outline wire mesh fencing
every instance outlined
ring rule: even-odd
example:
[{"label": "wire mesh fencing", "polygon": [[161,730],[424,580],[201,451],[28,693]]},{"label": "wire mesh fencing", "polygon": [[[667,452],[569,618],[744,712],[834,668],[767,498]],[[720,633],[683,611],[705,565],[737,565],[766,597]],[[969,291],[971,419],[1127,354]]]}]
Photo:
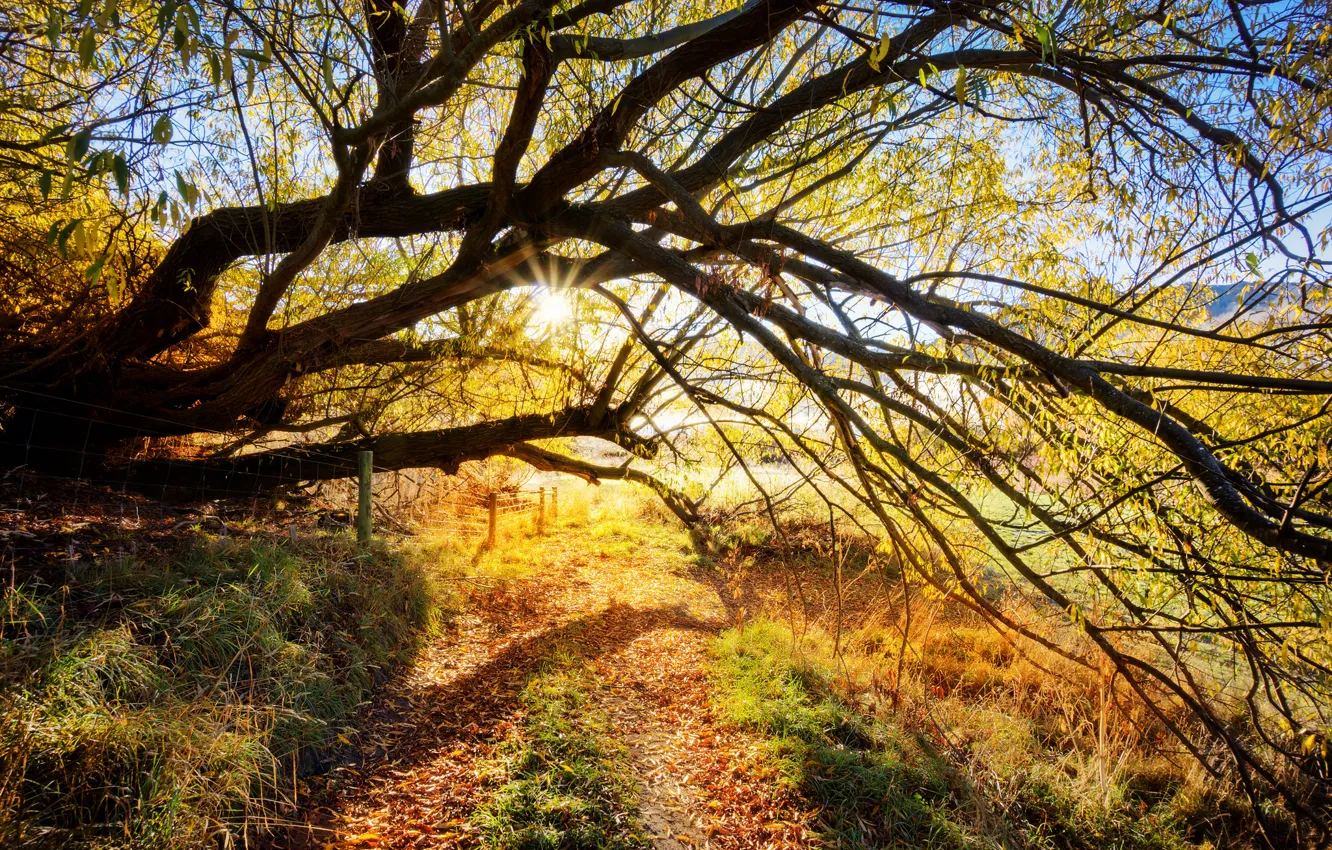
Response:
[{"label": "wire mesh fencing", "polygon": [[421,524],[430,530],[467,539],[484,538],[486,547],[493,547],[502,534],[524,529],[543,534],[558,519],[558,487],[542,487],[534,489],[520,489],[499,491],[460,493],[439,508]]},{"label": "wire mesh fencing", "polygon": [[[204,431],[181,436],[178,425],[143,414],[0,386],[11,394],[10,404],[0,406],[5,428],[0,433],[0,569],[11,586],[28,576],[47,583],[63,581],[94,559],[147,557],[176,547],[182,538],[196,531],[236,537],[265,536],[295,540],[298,532],[351,528],[356,515],[354,444],[342,456],[319,451],[300,443],[257,445],[232,433]],[[380,533],[412,533],[410,509],[414,501],[441,492],[443,476],[376,468],[372,509]],[[110,421],[128,422],[112,444],[100,445],[94,435]],[[255,467],[254,453],[264,454],[264,467]],[[347,481],[324,478],[346,470]]]},{"label": "wire mesh fencing", "polygon": [[[354,527],[357,518],[356,445],[353,440],[344,454],[328,454],[296,441],[275,446],[224,432],[179,433],[179,426],[151,416],[24,391],[20,404],[0,411],[7,424],[0,438],[0,569],[13,584],[22,572],[37,572],[52,582],[96,558],[145,556],[174,547],[182,535],[197,531],[232,536],[266,536],[296,540],[299,533]],[[392,470],[374,467],[371,506],[376,534],[443,533],[493,546],[500,536],[519,530],[544,532],[558,512],[557,488],[475,482],[434,469]],[[88,437],[111,418],[132,423],[113,446],[100,446]],[[254,464],[255,452],[268,459],[261,469]],[[13,427],[22,415],[24,428]]]}]

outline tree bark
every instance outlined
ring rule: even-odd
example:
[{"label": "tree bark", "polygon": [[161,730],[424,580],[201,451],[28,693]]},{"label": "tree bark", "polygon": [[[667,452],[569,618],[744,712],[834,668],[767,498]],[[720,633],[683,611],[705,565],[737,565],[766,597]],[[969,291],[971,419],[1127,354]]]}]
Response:
[{"label": "tree bark", "polygon": [[600,425],[593,425],[589,407],[577,407],[551,414],[528,414],[452,428],[376,436],[357,440],[279,449],[230,458],[194,460],[164,459],[136,461],[122,466],[107,465],[100,471],[106,481],[122,482],[124,487],[160,498],[212,498],[249,497],[311,482],[353,477],[357,474],[357,458],[360,451],[373,451],[377,471],[432,467],[454,474],[461,463],[508,452],[523,441],[573,436],[592,436],[610,441],[640,455],[652,455],[655,445],[626,430],[614,415]]}]

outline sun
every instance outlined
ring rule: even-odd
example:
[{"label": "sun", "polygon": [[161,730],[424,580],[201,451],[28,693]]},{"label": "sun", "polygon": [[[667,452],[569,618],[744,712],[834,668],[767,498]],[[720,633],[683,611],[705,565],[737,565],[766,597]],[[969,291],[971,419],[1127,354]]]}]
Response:
[{"label": "sun", "polygon": [[573,316],[573,306],[567,294],[558,290],[546,289],[537,294],[536,308],[532,316],[532,321],[537,330],[548,331],[558,328],[568,322]]}]

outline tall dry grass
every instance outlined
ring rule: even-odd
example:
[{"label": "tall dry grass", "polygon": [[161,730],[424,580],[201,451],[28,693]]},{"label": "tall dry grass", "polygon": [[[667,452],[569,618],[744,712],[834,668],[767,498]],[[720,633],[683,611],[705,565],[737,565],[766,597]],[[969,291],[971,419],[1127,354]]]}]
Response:
[{"label": "tall dry grass", "polygon": [[[999,628],[957,600],[904,573],[866,538],[847,537],[832,547],[824,524],[794,523],[779,536],[758,525],[734,526],[716,536],[724,542],[715,557],[729,584],[738,625],[717,643],[723,703],[738,721],[768,736],[777,769],[825,807],[828,840],[835,846],[1001,846],[1067,848],[1249,847],[1294,842],[1293,816],[1272,800],[1256,812],[1232,775],[1215,780],[1182,747],[1148,705],[1105,667],[1081,664]],[[1077,650],[1082,635],[1011,588],[995,587],[990,598],[1008,617],[1040,630],[1051,642]],[[1191,730],[1190,714],[1156,694],[1171,723]]]}]

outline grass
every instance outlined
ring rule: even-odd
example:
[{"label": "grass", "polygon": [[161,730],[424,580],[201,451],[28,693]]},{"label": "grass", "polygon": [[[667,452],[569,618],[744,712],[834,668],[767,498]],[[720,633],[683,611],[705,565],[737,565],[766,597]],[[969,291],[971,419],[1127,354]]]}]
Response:
[{"label": "grass", "polygon": [[497,767],[505,779],[488,804],[472,817],[487,847],[504,850],[637,850],[651,846],[633,815],[637,796],[626,747],[617,738],[605,713],[592,707],[588,695],[597,688],[594,674],[575,646],[557,647],[525,684],[522,700],[526,715],[517,735],[504,745]]},{"label": "grass", "polygon": [[423,564],[441,553],[409,553],[378,544],[362,553],[343,537],[321,536],[298,543],[206,541],[166,563],[97,562],[61,589],[10,591],[0,654],[0,846],[126,846],[160,848],[234,844],[289,809],[296,775],[311,771],[371,689],[388,671],[410,659],[420,639],[439,619],[441,596]]},{"label": "grass", "polygon": [[[317,536],[295,544],[213,539],[166,562],[105,561],[56,588],[12,587],[0,607],[0,847],[239,847],[271,821],[293,813],[295,778],[312,770],[347,731],[357,707],[390,670],[411,660],[420,640],[468,593],[475,605],[501,604],[517,580],[540,579],[550,568],[550,550],[515,532],[490,552],[377,546],[361,553],[344,536]],[[1164,850],[1255,846],[1254,818],[1234,790],[1151,751],[1150,721],[1127,704],[1110,729],[1111,768],[1094,741],[1096,683],[1041,657],[1041,668],[986,626],[943,601],[916,596],[908,662],[897,681],[899,574],[861,579],[833,604],[832,573],[813,524],[796,535],[784,563],[802,576],[798,593],[786,601],[792,625],[778,625],[784,576],[771,571],[775,542],[761,529],[739,527],[720,559],[745,624],[715,640],[716,699],[722,712],[761,741],[759,768],[816,810],[821,844],[830,847],[998,847],[1040,850]],[[493,850],[646,848],[628,752],[594,697],[601,682],[576,637],[556,647],[524,684],[519,726],[489,766],[494,793],[471,824]],[[610,485],[562,494],[559,530],[595,568],[670,572],[652,587],[664,599],[714,599],[716,583],[698,584],[714,561],[700,555],[672,518],[658,523],[632,489]],[[844,570],[857,575],[866,552],[856,549]],[[845,614],[836,645],[831,632],[839,614]]]},{"label": "grass", "polygon": [[719,638],[716,645],[719,668],[719,697],[729,719],[764,736],[766,759],[781,783],[808,799],[819,811],[818,819],[825,841],[836,847],[877,847],[888,846],[951,848],[964,846],[962,831],[949,815],[953,804],[948,783],[941,777],[942,765],[887,727],[873,724],[844,706],[823,687],[829,672],[795,658],[783,627],[760,618]]},{"label": "grass", "polygon": [[1221,790],[1178,778],[1176,768],[1163,786],[1144,769],[1121,771],[1108,801],[1085,780],[1088,765],[1040,746],[1037,724],[1027,717],[988,707],[972,693],[962,716],[960,704],[936,704],[939,721],[946,724],[954,746],[946,747],[889,713],[875,715],[858,709],[842,697],[845,668],[835,661],[828,637],[812,629],[797,647],[787,628],[761,617],[723,634],[715,644],[719,704],[732,721],[758,734],[764,743],[763,761],[777,778],[816,806],[822,838],[828,846],[851,848],[888,847],[954,848],[980,846],[1094,850],[1169,850],[1192,847],[1251,846],[1243,828],[1232,839],[1225,829],[1243,816],[1227,809],[1229,797]]}]

